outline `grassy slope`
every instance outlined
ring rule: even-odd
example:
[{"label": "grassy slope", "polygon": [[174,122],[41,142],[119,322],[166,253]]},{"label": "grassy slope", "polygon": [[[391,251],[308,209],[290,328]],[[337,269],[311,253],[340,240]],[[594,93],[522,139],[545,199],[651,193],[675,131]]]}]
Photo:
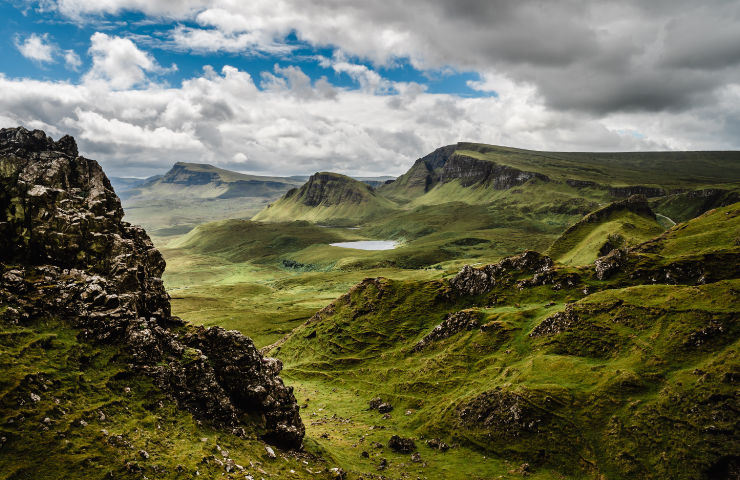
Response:
[{"label": "grassy slope", "polygon": [[[29,326],[3,325],[0,344],[0,435],[3,439],[0,457],[0,478],[11,480],[73,478],[77,479],[124,478],[244,478],[246,473],[283,478],[314,478],[327,476],[307,472],[323,472],[328,464],[307,457],[306,461],[288,456],[274,460],[268,458],[263,444],[251,433],[244,439],[201,424],[162,395],[147,377],[129,373],[126,355],[114,346],[95,346],[78,340],[76,331],[52,318]],[[224,460],[216,445],[226,450],[236,463],[246,468],[244,472],[227,473],[223,465],[207,459],[211,457]],[[140,452],[145,451],[150,457],[145,459]]]},{"label": "grassy slope", "polygon": [[[584,284],[556,291],[547,286],[525,289],[501,289],[481,300],[450,297],[445,282],[369,281],[339,299],[321,320],[299,328],[274,352],[286,362],[285,375],[298,386],[299,394],[324,401],[320,405],[363,424],[377,423],[386,427],[380,438],[395,433],[416,437],[442,436],[448,443],[461,441],[463,456],[469,459],[464,468],[459,458],[418,447],[423,457],[430,457],[428,470],[423,471],[432,478],[440,478],[448,465],[447,478],[483,478],[508,471],[502,460],[482,460],[485,451],[515,461],[530,461],[544,478],[559,478],[549,467],[577,477],[698,479],[725,454],[739,454],[740,444],[728,433],[737,428],[737,418],[722,412],[731,412],[738,365],[738,321],[740,280],[727,280],[701,286],[659,285],[621,286],[584,277]],[[740,204],[710,213],[661,235],[649,251],[677,260],[704,251],[740,252],[737,238]],[[496,389],[525,399],[526,413],[541,421],[540,434],[523,432],[509,436],[499,427],[471,429],[459,424],[458,407],[478,394]],[[460,333],[416,354],[409,348],[443,319],[444,313],[475,305],[491,328]],[[573,301],[583,323],[558,335],[531,338],[528,333],[544,319]],[[320,443],[337,458],[346,459],[355,471],[371,472],[376,461],[352,461],[362,448],[361,444],[329,439]],[[389,421],[363,409],[369,399],[379,395],[392,401],[396,408]],[[401,455],[382,453],[398,466],[409,462]],[[308,427],[313,436],[330,427]],[[334,405],[330,398],[346,399],[349,404]],[[350,434],[361,435],[363,428],[349,428]],[[476,456],[468,448],[482,449]],[[585,296],[584,286],[594,293]]]},{"label": "grassy slope", "polygon": [[[229,220],[201,225],[163,250],[168,265],[163,278],[171,295],[174,312],[185,319],[194,323],[239,329],[252,338],[258,346],[264,346],[280,338],[319,309],[368,275],[382,275],[399,278],[435,278],[443,273],[438,270],[404,270],[383,265],[382,253],[332,247],[327,243],[365,239],[358,231],[344,228],[323,228],[304,222],[274,224],[234,220]],[[376,266],[367,270],[356,267],[363,264]],[[297,262],[283,265],[282,260]]]},{"label": "grassy slope", "polygon": [[[664,231],[655,218],[626,209],[620,209],[612,212],[595,222],[590,222],[583,220],[575,224],[564,233],[549,247],[547,254],[560,263],[575,265],[584,265],[592,263],[598,257],[603,246],[612,238],[617,236],[621,244],[612,246],[612,248],[633,246],[653,238]],[[592,215],[599,214],[595,211]]]}]

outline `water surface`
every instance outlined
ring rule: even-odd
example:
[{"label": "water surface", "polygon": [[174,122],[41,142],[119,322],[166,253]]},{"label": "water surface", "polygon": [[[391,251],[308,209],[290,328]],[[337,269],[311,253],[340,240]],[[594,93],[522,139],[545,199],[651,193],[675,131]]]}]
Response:
[{"label": "water surface", "polygon": [[365,250],[388,250],[396,248],[398,246],[398,242],[390,240],[377,240],[375,241],[363,241],[343,242],[333,243],[329,244],[336,247],[358,249]]}]

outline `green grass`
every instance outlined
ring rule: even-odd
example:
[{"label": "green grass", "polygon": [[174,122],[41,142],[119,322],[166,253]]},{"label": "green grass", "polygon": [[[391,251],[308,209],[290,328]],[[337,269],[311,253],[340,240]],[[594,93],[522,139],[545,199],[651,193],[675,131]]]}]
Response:
[{"label": "green grass", "polygon": [[[460,447],[470,460],[469,471],[484,477],[508,473],[504,458],[512,465],[525,460],[546,479],[561,475],[589,478],[701,478],[727,454],[738,454],[740,445],[732,434],[738,420],[721,412],[730,412],[734,387],[731,378],[737,374],[739,297],[740,282],[737,278],[699,286],[655,285],[626,286],[593,281],[583,269],[563,270],[582,276],[571,288],[535,287],[521,290],[502,285],[482,298],[455,297],[443,281],[426,282],[389,280],[366,281],[338,299],[315,320],[299,327],[271,352],[286,362],[285,376],[309,397],[321,399],[321,407],[364,426],[345,428],[358,434],[373,417],[391,433],[418,439],[439,436]],[[694,254],[697,242],[705,242],[706,250],[727,248],[730,230],[736,232],[732,207],[708,214],[659,237],[667,255]],[[494,391],[503,398],[517,398],[525,417],[540,422],[534,432],[508,423],[469,428],[461,422],[458,411],[481,393]],[[417,353],[410,348],[444,318],[445,313],[476,305],[489,328],[458,333]],[[570,302],[581,321],[559,334],[531,337],[532,328]],[[363,447],[357,443],[335,440],[332,435],[321,444],[356,472],[373,473],[373,462],[353,461]],[[377,395],[394,403],[391,420],[385,421],[363,407]],[[438,470],[429,465],[429,478],[463,478],[467,474]],[[334,427],[319,424],[309,432],[324,433]],[[507,409],[495,420],[507,421]],[[710,230],[715,236],[695,237]],[[475,461],[487,455],[486,464]]]},{"label": "green grass", "polygon": [[557,239],[550,247],[547,252],[553,259],[563,264],[580,265],[590,264],[598,257],[605,253],[601,251],[611,237],[610,245],[615,244],[609,249],[633,246],[653,238],[663,232],[664,230],[655,219],[627,210],[613,212],[597,222],[580,222],[576,224]]},{"label": "green grass", "polygon": [[740,204],[737,203],[729,206],[711,210],[696,218],[677,225],[673,227],[655,240],[645,245],[644,250],[660,254],[666,257],[674,257],[690,255],[699,255],[724,251],[735,251],[740,250]]},{"label": "green grass", "polygon": [[[268,458],[263,444],[253,431],[243,438],[212,428],[179,409],[154,386],[149,378],[129,371],[127,357],[118,347],[93,345],[77,340],[77,331],[54,319],[50,319],[23,326],[3,325],[0,342],[0,436],[4,438],[0,460],[0,479],[44,479],[155,478],[159,479],[206,478],[244,478],[246,472],[256,477],[295,478],[327,478],[326,467],[332,465],[310,457],[298,458],[281,454],[275,461]],[[229,452],[229,457],[245,468],[244,472],[227,473],[224,466],[208,459],[212,456],[224,460],[216,445]],[[146,459],[139,452],[144,451],[150,456]]]}]

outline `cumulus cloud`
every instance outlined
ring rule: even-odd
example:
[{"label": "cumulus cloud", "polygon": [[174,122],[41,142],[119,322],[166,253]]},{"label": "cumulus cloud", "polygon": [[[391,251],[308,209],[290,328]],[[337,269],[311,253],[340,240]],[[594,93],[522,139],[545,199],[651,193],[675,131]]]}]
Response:
[{"label": "cumulus cloud", "polygon": [[78,138],[82,154],[98,159],[110,174],[145,175],[164,171],[177,161],[205,162],[242,171],[279,175],[304,174],[326,169],[359,175],[402,174],[415,159],[442,145],[463,141],[476,141],[537,149],[572,150],[644,150],[674,148],[707,149],[732,146],[722,139],[740,120],[740,88],[725,89],[721,99],[735,125],[723,124],[711,110],[697,110],[681,115],[628,112],[600,118],[583,114],[552,112],[533,86],[490,72],[483,81],[499,95],[464,99],[453,95],[428,93],[410,84],[395,83],[398,93],[383,95],[331,85],[333,96],[320,95],[318,82],[309,84],[296,66],[275,67],[270,74],[285,81],[279,89],[259,89],[250,74],[227,65],[218,72],[209,67],[177,88],[149,82],[139,89],[119,89],[95,84],[17,80],[0,77],[0,124],[7,126],[20,124],[45,129],[55,137],[69,132]]},{"label": "cumulus cloud", "polygon": [[56,47],[48,41],[48,34],[38,35],[34,33],[23,39],[19,36],[16,37],[15,42],[16,47],[23,56],[40,63],[49,63],[54,61],[53,55],[55,51]]},{"label": "cumulus cloud", "polygon": [[160,74],[176,68],[175,64],[169,69],[162,68],[150,54],[138,48],[133,41],[127,38],[112,36],[97,31],[91,38],[91,45],[89,52],[92,57],[92,66],[82,79],[88,83],[104,83],[115,89],[126,89],[143,84],[148,80],[147,73],[153,73]]},{"label": "cumulus cloud", "polygon": [[[406,58],[418,69],[433,70],[451,66],[459,70],[506,72],[515,81],[533,84],[551,108],[601,114],[630,111],[676,111],[715,101],[717,91],[740,77],[739,28],[740,3],[715,0],[696,2],[685,0],[643,2],[638,0],[612,1],[569,0],[563,2],[466,0],[348,1],[254,0],[247,2],[225,0],[176,2],[169,0],[109,0],[94,3],[77,0],[57,0],[57,8],[69,15],[118,12],[126,8],[195,22],[198,27],[177,27],[173,33],[174,44],[185,49],[238,52],[285,48],[281,41],[292,31],[301,40],[315,46],[327,46],[384,66]],[[355,71],[371,83],[371,73]],[[361,67],[345,65],[348,74]]]},{"label": "cumulus cloud", "polygon": [[82,62],[78,54],[73,50],[65,50],[64,55],[64,59],[66,67],[71,70],[77,71],[81,66]]},{"label": "cumulus cloud", "polygon": [[[163,171],[176,161],[206,162],[253,173],[285,175],[327,170],[359,175],[400,174],[417,158],[442,145],[466,140],[534,149],[576,151],[740,148],[740,55],[736,52],[738,2],[671,0],[608,2],[570,0],[563,2],[457,0],[359,1],[238,0],[187,1],[139,0],[58,0],[53,7],[71,18],[133,10],[182,22],[157,33],[174,48],[197,52],[231,52],[246,55],[287,52],[295,47],[285,43],[288,35],[310,45],[330,47],[335,54],[313,59],[340,75],[348,75],[360,88],[342,88],[327,78],[312,79],[286,56],[270,69],[254,76],[233,66],[209,67],[172,87],[160,80],[167,69],[132,39],[97,32],[91,39],[91,65],[79,84],[0,77],[0,124],[43,128],[56,137],[69,132],[79,139],[82,153],[100,160],[110,173],[144,175]],[[468,81],[468,88],[485,95],[467,98],[452,94],[430,93],[422,83],[392,81],[378,72],[402,60],[428,74],[450,70],[479,73],[479,79]]]}]

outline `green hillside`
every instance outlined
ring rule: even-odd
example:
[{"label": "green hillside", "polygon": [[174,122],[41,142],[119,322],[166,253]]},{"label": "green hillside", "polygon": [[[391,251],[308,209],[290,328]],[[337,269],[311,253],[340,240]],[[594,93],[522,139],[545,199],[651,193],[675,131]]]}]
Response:
[{"label": "green hillside", "polygon": [[306,184],[285,194],[281,199],[270,205],[252,218],[257,221],[277,222],[281,221],[306,220],[311,222],[353,226],[364,220],[382,215],[396,207],[392,202],[376,194],[375,190],[365,183],[340,174],[328,172],[320,172],[310,177]]},{"label": "green hillside", "polygon": [[566,230],[550,247],[546,253],[555,260],[564,264],[581,265],[590,264],[598,257],[609,253],[612,249],[633,246],[648,240],[660,234],[664,230],[657,221],[655,216],[644,197],[634,196],[626,200],[613,203],[589,214]]},{"label": "green hillside", "polygon": [[570,179],[595,182],[600,185],[613,186],[644,185],[669,188],[736,183],[740,181],[740,152],[734,151],[658,152],[545,152],[478,144],[458,144],[457,153],[527,171],[535,171],[545,175],[554,180],[566,181]]},{"label": "green hillside", "polygon": [[[394,434],[413,438],[428,468],[416,468],[404,455],[382,452],[392,466],[389,474],[429,475],[434,478],[488,478],[520,471],[522,462],[535,478],[686,479],[732,478],[740,448],[736,396],[740,334],[738,318],[740,204],[734,204],[679,225],[638,248],[601,281],[593,267],[547,266],[545,259],[531,252],[481,269],[465,269],[452,278],[430,282],[366,279],[272,347],[271,352],[286,363],[285,376],[296,385],[298,394],[325,408],[326,414],[350,419],[347,435],[379,440]],[[333,439],[331,425],[309,426],[309,436],[329,432],[322,446],[358,473],[373,473],[378,457],[356,460],[364,446]],[[395,407],[387,419],[366,407],[377,396]],[[423,446],[432,437],[458,447],[444,452]],[[382,432],[368,434],[361,425],[382,424]]]}]

